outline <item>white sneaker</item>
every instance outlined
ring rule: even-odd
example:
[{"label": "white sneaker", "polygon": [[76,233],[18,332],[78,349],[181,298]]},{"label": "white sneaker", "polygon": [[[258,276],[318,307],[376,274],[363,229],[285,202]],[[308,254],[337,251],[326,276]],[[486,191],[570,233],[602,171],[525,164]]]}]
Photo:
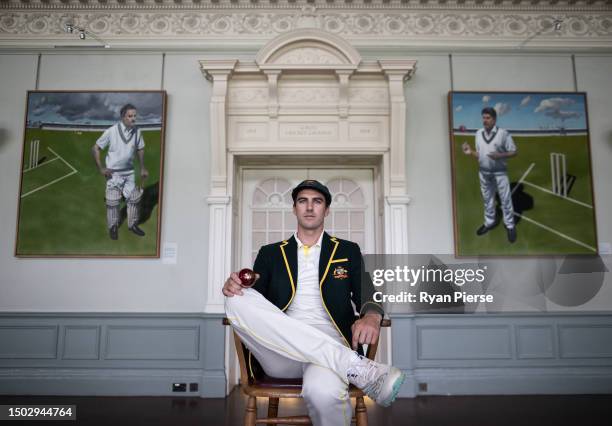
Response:
[{"label": "white sneaker", "polygon": [[394,401],[405,378],[405,374],[395,367],[378,363],[358,354],[358,358],[352,363],[347,372],[347,377],[350,383],[361,389],[364,393],[372,399],[378,404],[387,407]]}]

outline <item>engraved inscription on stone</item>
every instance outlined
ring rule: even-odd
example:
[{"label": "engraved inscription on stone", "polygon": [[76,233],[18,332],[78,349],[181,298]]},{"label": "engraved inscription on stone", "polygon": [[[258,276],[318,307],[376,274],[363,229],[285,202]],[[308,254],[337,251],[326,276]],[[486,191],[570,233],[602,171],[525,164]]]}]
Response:
[{"label": "engraved inscription on stone", "polygon": [[283,123],[280,127],[280,138],[287,140],[307,140],[311,139],[317,141],[325,141],[334,139],[337,139],[338,131],[336,123],[310,123],[306,124],[296,123]]},{"label": "engraved inscription on stone", "polygon": [[380,123],[351,123],[349,131],[349,136],[351,140],[377,140],[380,135]]},{"label": "engraved inscription on stone", "polygon": [[267,124],[265,123],[238,123],[237,136],[238,141],[260,141],[268,139]]}]

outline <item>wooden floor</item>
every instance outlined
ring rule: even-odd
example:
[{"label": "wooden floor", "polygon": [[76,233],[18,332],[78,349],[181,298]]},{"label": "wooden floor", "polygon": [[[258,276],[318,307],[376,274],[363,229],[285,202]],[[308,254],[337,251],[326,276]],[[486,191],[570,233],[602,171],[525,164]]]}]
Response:
[{"label": "wooden floor", "polygon": [[[592,426],[612,424],[612,395],[580,395],[569,396],[428,396],[411,399],[398,399],[391,407],[384,409],[368,401],[370,426],[412,425],[417,426],[535,426]],[[136,425],[223,426],[241,425],[245,401],[239,390],[235,389],[229,397],[212,399],[159,397],[68,397],[0,396],[0,404],[77,404],[77,425],[107,426]],[[303,414],[303,401],[281,400],[281,414]],[[39,424],[56,425],[65,424],[74,426],[75,422],[52,421]],[[264,406],[260,405],[260,416],[264,413]]]}]

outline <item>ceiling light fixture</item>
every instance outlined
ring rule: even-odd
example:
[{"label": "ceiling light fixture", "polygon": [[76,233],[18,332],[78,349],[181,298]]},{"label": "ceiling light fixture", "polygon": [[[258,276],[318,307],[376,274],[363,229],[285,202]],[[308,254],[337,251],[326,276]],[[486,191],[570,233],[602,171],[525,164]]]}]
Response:
[{"label": "ceiling light fixture", "polygon": [[558,18],[553,20],[551,26],[546,28],[542,28],[522,41],[517,47],[519,49],[523,48],[528,42],[542,34],[552,29],[552,32],[560,33],[562,29],[562,25],[564,21],[562,18]]},{"label": "ceiling light fixture", "polygon": [[110,48],[111,46],[106,41],[99,37],[94,33],[83,28],[75,25],[72,23],[66,23],[64,26],[64,31],[69,34],[74,34],[76,31],[80,40],[87,40],[85,39],[90,38],[101,44],[105,48]]}]

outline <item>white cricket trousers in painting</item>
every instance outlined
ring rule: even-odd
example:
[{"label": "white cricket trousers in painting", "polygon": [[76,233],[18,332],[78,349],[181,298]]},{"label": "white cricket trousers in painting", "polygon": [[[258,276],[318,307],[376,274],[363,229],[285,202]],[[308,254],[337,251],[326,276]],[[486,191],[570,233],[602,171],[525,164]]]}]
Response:
[{"label": "white cricket trousers in painting", "polygon": [[480,186],[484,204],[484,224],[488,227],[492,227],[495,223],[496,219],[495,204],[495,192],[499,194],[503,216],[504,225],[508,228],[514,228],[514,213],[512,201],[512,197],[509,180],[506,172],[490,172],[479,170],[479,176]]},{"label": "white cricket trousers in painting", "polygon": [[243,289],[243,296],[224,297],[226,314],[233,328],[247,347],[257,359],[268,376],[280,378],[294,378],[303,377],[303,387],[302,394],[314,426],[350,426],[352,412],[348,392],[347,369],[357,356],[351,349],[318,329],[288,316],[254,289]]}]

